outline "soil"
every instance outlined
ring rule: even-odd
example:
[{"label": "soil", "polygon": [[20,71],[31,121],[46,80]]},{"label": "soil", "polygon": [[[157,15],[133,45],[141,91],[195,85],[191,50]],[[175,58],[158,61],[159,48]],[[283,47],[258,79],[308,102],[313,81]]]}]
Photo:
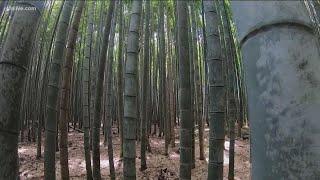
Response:
[{"label": "soil", "polygon": [[[137,153],[136,164],[137,180],[179,180],[179,145],[178,130],[176,130],[176,146],[172,148],[169,148],[169,156],[164,156],[164,139],[157,136],[150,137],[151,153],[147,152],[147,169],[143,171],[139,171],[140,165],[140,143],[138,142],[136,147]],[[36,160],[36,143],[32,142],[19,143],[19,147],[18,151],[19,155],[20,171],[19,169],[20,179],[44,179],[43,146],[42,147],[42,158]],[[69,165],[70,179],[85,179],[86,174],[85,165],[83,143],[83,133],[71,130],[68,135],[69,146]],[[249,180],[250,176],[249,141],[247,140],[237,139],[235,143],[235,180]],[[204,142],[205,146],[205,160],[199,160],[199,149],[198,140],[196,136],[196,166],[192,171],[192,180],[207,180],[207,165],[209,153],[208,144],[208,134],[209,130],[207,127],[205,130]],[[116,133],[116,129],[113,129],[113,134],[114,160],[117,180],[122,178],[123,163],[120,157],[120,143],[118,134]],[[101,171],[102,179],[109,179],[109,165],[106,146],[103,145],[104,137],[102,134],[100,137],[101,165]],[[224,179],[227,179],[228,174],[229,154],[229,139],[226,137],[224,155]],[[60,172],[59,151],[56,154],[56,174],[57,179],[60,179]]]}]

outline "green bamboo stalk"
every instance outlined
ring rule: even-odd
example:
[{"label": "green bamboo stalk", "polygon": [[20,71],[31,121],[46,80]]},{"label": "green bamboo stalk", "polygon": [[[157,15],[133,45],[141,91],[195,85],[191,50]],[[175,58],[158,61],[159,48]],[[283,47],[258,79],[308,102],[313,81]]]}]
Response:
[{"label": "green bamboo stalk", "polygon": [[135,143],[136,137],[136,123],[138,116],[137,93],[138,95],[138,72],[137,70],[138,66],[139,44],[139,28],[141,17],[142,1],[138,0],[134,0],[132,3],[129,31],[128,36],[127,57],[125,65],[125,75],[124,98],[124,120],[123,124],[124,146],[123,153],[124,161],[123,170],[124,180],[136,180],[136,169],[135,165],[136,153],[136,147]]},{"label": "green bamboo stalk", "polygon": [[15,12],[3,50],[1,55],[0,64],[0,122],[0,179],[19,179],[18,172],[19,174],[18,147],[18,140],[20,120],[20,111],[26,75],[29,65],[30,57],[38,26],[38,22],[40,18],[41,14],[40,12],[45,2],[25,2],[23,3],[17,3],[17,5],[25,7],[35,7],[36,9],[32,11],[19,11]]},{"label": "green bamboo stalk", "polygon": [[71,15],[73,4],[73,0],[69,1],[66,1],[63,6],[62,13],[59,19],[56,38],[55,43],[55,47],[53,52],[53,56],[49,71],[50,73],[47,88],[47,120],[45,124],[46,128],[45,129],[46,138],[45,140],[44,163],[44,171],[45,179],[49,180],[53,180],[56,178],[55,169],[55,157],[56,145],[57,123],[57,113],[58,99],[60,79],[61,75],[61,71],[63,63],[66,43],[67,39],[67,35],[66,31],[67,31]]},{"label": "green bamboo stalk", "polygon": [[180,176],[179,176],[181,180],[191,180],[192,156],[192,133],[193,127],[191,103],[191,94],[190,71],[190,66],[189,45],[188,38],[189,26],[187,1],[177,1],[178,23],[177,22],[178,30],[178,37],[179,59],[179,115],[181,120],[180,129]]},{"label": "green bamboo stalk", "polygon": [[220,19],[218,15],[216,6],[214,1],[204,1],[204,8],[206,24],[206,34],[207,48],[206,61],[208,69],[209,95],[208,93],[209,105],[208,109],[209,113],[209,124],[210,128],[209,139],[209,152],[208,175],[208,180],[216,179],[217,180],[222,180],[223,178],[224,136],[225,115],[226,105],[225,98],[226,100],[224,73],[223,63],[224,65],[223,57],[221,51],[220,40],[219,27]]},{"label": "green bamboo stalk", "polygon": [[108,15],[106,21],[106,27],[104,30],[103,42],[99,60],[99,67],[97,79],[96,83],[95,104],[94,108],[95,108],[93,127],[92,141],[93,149],[93,178],[99,180],[101,179],[100,166],[100,138],[101,114],[101,105],[103,89],[103,82],[106,63],[106,56],[109,40],[109,36],[111,28],[111,22],[115,5],[115,1],[110,1],[108,9]]}]

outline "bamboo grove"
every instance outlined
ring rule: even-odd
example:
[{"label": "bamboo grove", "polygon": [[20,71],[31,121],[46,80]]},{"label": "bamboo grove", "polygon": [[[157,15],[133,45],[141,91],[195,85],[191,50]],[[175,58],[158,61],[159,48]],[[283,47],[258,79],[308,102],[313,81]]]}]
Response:
[{"label": "bamboo grove", "polygon": [[[68,132],[72,129],[82,134],[83,154],[85,161],[86,179],[136,179],[136,172],[148,169],[147,153],[154,153],[151,146],[152,136],[164,139],[164,144],[160,144],[161,156],[168,156],[174,147],[178,147],[180,158],[179,178],[183,180],[190,179],[197,160],[207,161],[207,180],[222,180],[224,175],[224,151],[225,137],[230,141],[228,179],[235,179],[235,139],[239,137],[247,138],[249,121],[256,130],[252,130],[254,137],[251,151],[253,164],[252,178],[259,179],[260,168],[267,167],[262,179],[285,177],[288,172],[295,173],[296,177],[316,177],[320,172],[312,167],[317,166],[316,161],[304,160],[310,164],[309,174],[304,176],[297,170],[285,169],[275,170],[273,165],[263,165],[263,159],[257,158],[259,152],[265,151],[258,148],[259,128],[258,119],[265,119],[266,123],[271,123],[268,114],[273,109],[271,100],[260,91],[262,99],[256,98],[258,92],[253,88],[256,76],[262,83],[269,80],[259,76],[259,69],[253,72],[249,60],[260,52],[251,44],[255,35],[273,28],[310,28],[305,32],[312,32],[310,36],[316,42],[319,38],[317,9],[319,5],[317,1],[268,3],[248,2],[243,3],[223,0],[157,1],[146,0],[76,1],[71,0],[21,1],[6,0],[0,2],[0,145],[0,179],[16,179],[19,175],[18,142],[37,142],[37,159],[43,158],[45,179],[69,179],[69,163]],[[293,7],[302,12],[309,18],[307,25],[300,24],[299,16],[286,11],[288,18],[270,25],[263,20],[245,24],[250,15],[241,12],[249,11],[251,5],[261,9],[276,6]],[[299,116],[295,122],[302,118],[306,121],[313,121],[318,111],[307,108],[307,103],[319,108],[320,76],[307,75],[305,81],[311,82],[310,91],[297,90],[292,96],[314,93],[314,101],[307,97],[302,103],[304,108],[295,114],[313,111],[314,115]],[[115,170],[114,139],[116,135],[120,140],[120,158],[123,164],[123,173],[117,177]],[[101,175],[101,148],[107,148],[110,172],[108,178]],[[315,69],[320,66],[319,62],[309,60],[313,66],[307,71],[319,74]],[[246,31],[247,26],[260,24],[266,24],[252,32]],[[56,171],[56,156],[59,156],[61,170],[59,175]],[[209,127],[208,148],[205,143],[204,130]],[[295,88],[288,79],[280,85]],[[319,54],[309,53],[300,56],[318,58]],[[278,141],[270,145],[266,139],[267,148],[277,148]],[[287,141],[293,142],[296,136],[292,135],[282,145]],[[23,10],[10,10],[10,7],[26,8]],[[319,133],[319,125],[315,125],[314,132]],[[136,169],[136,161],[140,161],[140,168]],[[284,157],[292,152],[282,152],[279,148]],[[299,65],[300,69],[310,65],[306,64]],[[265,100],[265,104],[254,104]],[[103,147],[99,140],[103,137]],[[209,152],[208,160],[204,152]],[[267,115],[262,117],[264,110]],[[315,47],[314,52],[320,52]],[[284,55],[284,60],[290,58]]]}]

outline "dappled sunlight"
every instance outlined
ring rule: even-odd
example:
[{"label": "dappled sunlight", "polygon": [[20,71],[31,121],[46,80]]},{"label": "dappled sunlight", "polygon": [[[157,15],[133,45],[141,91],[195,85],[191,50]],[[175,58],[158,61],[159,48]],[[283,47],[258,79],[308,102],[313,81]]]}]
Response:
[{"label": "dappled sunlight", "polygon": [[229,152],[225,151],[224,152],[224,163],[222,164],[227,165],[229,164]]},{"label": "dappled sunlight", "polygon": [[118,166],[122,164],[122,160],[121,162],[119,158],[114,158],[114,166]]},{"label": "dappled sunlight", "polygon": [[18,150],[18,154],[36,154],[37,150],[35,145],[27,145],[25,146],[19,146]]},{"label": "dappled sunlight", "polygon": [[107,160],[101,160],[100,163],[101,168],[105,168],[109,167],[109,161]]},{"label": "dappled sunlight", "polygon": [[230,146],[230,142],[229,141],[225,141],[224,144],[224,149],[229,151]]},{"label": "dappled sunlight", "polygon": [[174,152],[172,154],[171,152],[169,156],[171,160],[172,159],[178,159],[179,160],[180,156],[181,155]]},{"label": "dappled sunlight", "polygon": [[152,145],[156,145],[157,146],[163,143],[159,143],[158,141],[156,142],[152,142]]},{"label": "dappled sunlight", "polygon": [[[167,169],[167,174],[174,174],[169,177],[178,177],[179,173],[179,164],[180,160],[179,147],[180,142],[177,135],[175,141],[176,147],[173,148],[169,145],[169,156],[163,156],[164,148],[164,140],[157,137],[150,137],[150,142],[152,153],[147,152],[147,163],[148,169],[145,171],[137,171],[137,175],[138,179],[157,179],[159,171]],[[34,143],[19,144],[19,156],[21,156],[20,167],[20,175],[21,179],[41,179],[44,175],[43,158],[36,160],[36,144]],[[71,132],[69,135],[69,165],[70,177],[77,179],[83,179],[86,173],[86,168],[83,145],[79,142],[82,141],[82,134],[75,132]],[[237,176],[243,177],[247,172],[250,166],[248,158],[248,141],[237,140],[235,145],[242,154],[236,153],[235,158],[235,164],[242,164],[235,167],[242,167],[235,170]],[[205,143],[205,160],[203,161],[199,160],[199,151],[198,142],[197,140],[195,145],[196,149],[196,168],[192,170],[192,179],[201,179],[201,177],[206,177],[209,158],[209,153],[208,142]],[[104,137],[102,135],[100,139],[102,147],[100,149],[101,156],[100,157],[101,161],[100,162],[102,178],[107,179],[110,174],[109,170],[110,166],[108,157],[107,148],[103,146]],[[120,177],[123,171],[123,160],[121,159],[119,153],[120,138],[114,138],[114,165],[117,178]],[[229,148],[230,142],[227,138],[224,145],[225,146],[224,157],[224,164],[226,171],[229,164]],[[59,177],[61,169],[60,170],[59,153],[58,151],[56,154],[56,169],[57,177]],[[137,152],[136,167],[139,170],[141,161],[140,157],[140,148],[138,142]],[[208,134],[205,133],[204,139],[208,139]],[[91,160],[91,166],[93,163]]]},{"label": "dappled sunlight", "polygon": [[[109,166],[109,159],[101,159],[100,164],[101,164],[101,168],[109,168],[110,164]],[[114,166],[116,167],[121,166],[121,162],[119,158],[114,158]]]},{"label": "dappled sunlight", "polygon": [[[73,160],[74,159],[70,160],[69,161],[69,165],[71,161],[72,165],[73,164],[82,168],[85,170],[86,164],[85,165],[85,160],[83,159],[79,159]],[[109,160],[107,159],[102,159],[101,158],[100,163],[101,168],[108,168],[109,166]],[[121,166],[121,162],[119,158],[114,158],[114,166],[116,167]],[[91,159],[91,164],[93,164],[92,160]],[[72,162],[73,161],[75,162]]]},{"label": "dappled sunlight", "polygon": [[155,141],[151,141],[150,143],[155,146],[163,146],[164,144],[164,140],[160,139],[156,139]]},{"label": "dappled sunlight", "polygon": [[[82,168],[85,168],[86,166],[86,164],[84,160],[82,160],[79,166]],[[91,162],[92,164],[92,161]]]},{"label": "dappled sunlight", "polygon": [[23,147],[18,149],[18,153],[25,153],[28,149]]}]

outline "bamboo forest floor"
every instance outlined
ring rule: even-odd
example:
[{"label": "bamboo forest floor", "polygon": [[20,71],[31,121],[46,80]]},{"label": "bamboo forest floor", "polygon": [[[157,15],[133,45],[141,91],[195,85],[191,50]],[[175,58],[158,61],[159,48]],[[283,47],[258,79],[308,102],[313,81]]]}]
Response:
[{"label": "bamboo forest floor", "polygon": [[[178,130],[176,129],[176,148],[169,148],[169,156],[167,157],[163,155],[164,149],[164,139],[157,136],[150,137],[152,153],[147,153],[147,163],[148,169],[142,172],[139,170],[140,166],[140,146],[137,142],[137,161],[136,159],[137,177],[138,180],[148,179],[153,180],[176,180],[179,176],[179,152],[178,148],[179,144]],[[25,142],[27,143],[20,143],[18,151],[19,155],[20,168],[19,172],[21,180],[28,179],[43,179],[44,175],[44,170],[43,157],[37,161],[36,156],[36,143]],[[85,165],[83,145],[83,134],[72,130],[69,133],[69,161],[70,179],[85,179],[86,170],[85,169]],[[249,144],[248,140],[237,139],[235,146],[235,180],[246,180],[250,179]],[[207,163],[209,154],[208,149],[208,128],[205,128],[205,140],[204,138],[206,160],[200,161],[199,158],[198,138],[196,136],[196,168],[192,170],[192,180],[205,180],[207,177]],[[116,175],[117,179],[121,179],[123,165],[121,160],[119,158],[120,141],[115,129],[113,129],[114,133],[113,136],[114,160],[116,171]],[[100,152],[101,150],[101,173],[103,179],[109,179],[109,166],[107,153],[107,149],[103,144],[103,135],[101,135]],[[229,139],[227,138],[225,143],[224,158],[224,179],[227,179],[228,169]],[[57,179],[60,179],[59,151],[56,154],[56,167]],[[42,157],[43,155],[43,147],[42,149]]]}]

